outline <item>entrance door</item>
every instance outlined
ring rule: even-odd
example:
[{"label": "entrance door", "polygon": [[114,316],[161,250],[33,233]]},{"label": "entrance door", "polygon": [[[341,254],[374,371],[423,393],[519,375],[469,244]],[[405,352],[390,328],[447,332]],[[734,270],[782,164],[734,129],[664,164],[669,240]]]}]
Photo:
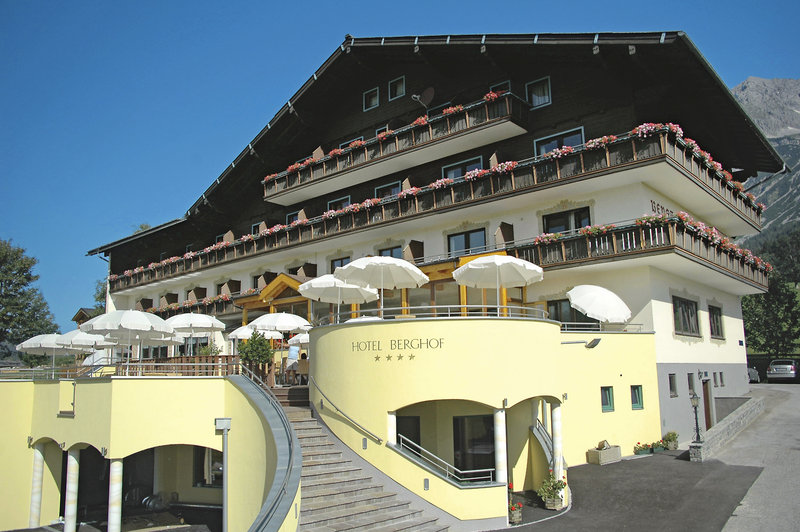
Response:
[{"label": "entrance door", "polygon": [[712,425],[711,406],[710,402],[711,398],[710,380],[704,380],[702,384],[703,388],[704,411],[705,415],[705,426],[706,430],[710,429]]},{"label": "entrance door", "polygon": [[[494,446],[494,424],[492,415],[480,415],[476,416],[459,416],[453,418],[454,458],[454,466],[462,471],[484,469],[493,469],[495,465]],[[485,473],[475,473],[476,477],[485,476]]]}]

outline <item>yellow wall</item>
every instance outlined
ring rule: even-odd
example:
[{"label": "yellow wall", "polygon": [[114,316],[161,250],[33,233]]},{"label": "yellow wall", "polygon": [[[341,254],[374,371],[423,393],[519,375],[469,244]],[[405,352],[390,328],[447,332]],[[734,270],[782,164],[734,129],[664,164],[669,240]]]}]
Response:
[{"label": "yellow wall", "polygon": [[[312,373],[323,392],[342,410],[380,438],[386,440],[388,412],[401,410],[400,414],[434,413],[435,428],[422,419],[422,444],[434,446],[446,460],[452,460],[452,415],[488,414],[507,403],[507,430],[509,445],[509,478],[518,486],[534,487],[529,456],[536,456],[529,443],[529,427],[533,422],[531,399],[544,396],[560,399],[567,393],[562,409],[564,455],[569,465],[585,464],[585,451],[604,439],[621,446],[624,454],[631,454],[635,441],[659,439],[660,431],[654,344],[652,334],[561,333],[558,325],[551,322],[508,319],[456,319],[369,322],[317,328],[311,330]],[[459,489],[439,480],[384,445],[378,445],[370,439],[366,450],[362,450],[362,433],[324,402],[320,413],[326,423],[348,445],[386,473],[426,499],[463,520],[506,516],[505,488]],[[601,413],[600,386],[614,386],[616,410],[610,413]],[[643,385],[645,410],[632,411],[629,386],[633,384]],[[581,344],[561,345],[562,341],[589,340],[596,337],[603,339],[595,349],[587,349]],[[432,339],[427,347],[404,344],[405,339]],[[311,399],[318,408],[321,395],[312,386]],[[431,490],[423,491],[423,478],[431,478]]]},{"label": "yellow wall", "polygon": [[221,489],[192,487],[191,445],[222,450],[222,435],[215,431],[214,418],[231,417],[232,425],[229,435],[229,530],[246,530],[261,508],[274,474],[277,461],[273,437],[266,423],[247,398],[233,384],[222,378],[187,378],[173,377],[131,378],[110,378],[76,380],[74,417],[58,415],[64,407],[66,395],[72,402],[72,381],[54,382],[0,382],[0,402],[16,407],[6,415],[5,430],[0,431],[0,455],[5,465],[0,488],[0,529],[21,528],[28,524],[33,453],[26,440],[30,435],[34,442],[56,442],[47,444],[41,523],[48,523],[58,518],[62,450],[89,445],[107,450],[106,458],[123,458],[145,449],[156,448],[157,491],[178,492],[181,501],[202,502],[221,502]]}]

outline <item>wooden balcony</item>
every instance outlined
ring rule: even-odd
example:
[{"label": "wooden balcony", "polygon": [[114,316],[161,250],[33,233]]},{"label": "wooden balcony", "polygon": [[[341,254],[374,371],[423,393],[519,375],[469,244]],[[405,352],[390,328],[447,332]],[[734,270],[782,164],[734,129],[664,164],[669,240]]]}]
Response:
[{"label": "wooden balcony", "polygon": [[322,239],[354,231],[365,230],[387,223],[504,198],[514,195],[593,179],[597,189],[644,182],[695,212],[710,214],[703,220],[712,225],[717,225],[727,234],[744,234],[739,229],[759,227],[761,215],[755,204],[741,195],[722,175],[710,170],[679,140],[663,132],[645,139],[630,138],[593,150],[583,150],[558,158],[536,158],[521,162],[508,172],[492,172],[473,180],[459,178],[450,183],[438,182],[382,199],[376,205],[364,206],[354,205],[331,217],[320,216],[296,222],[287,227],[272,228],[264,234],[248,236],[233,242],[225,242],[211,246],[219,248],[197,253],[188,258],[173,258],[156,265],[109,278],[111,292],[115,292],[187,275],[196,275],[209,268],[222,267],[235,269],[237,262],[247,260],[272,251],[316,242]]},{"label": "wooden balcony", "polygon": [[525,133],[527,105],[510,93],[490,102],[482,100],[466,106],[462,110],[429,118],[426,125],[410,125],[397,130],[382,140],[376,138],[368,140],[363,146],[344,149],[342,154],[325,157],[294,171],[284,171],[264,181],[264,200],[282,205],[293,205],[303,201],[350,187],[361,182],[440,159],[452,154],[476,148]]},{"label": "wooden balcony", "polygon": [[[712,268],[761,291],[766,291],[768,287],[768,272],[754,261],[739,255],[733,250],[725,250],[685,227],[677,220],[664,225],[655,227],[632,225],[617,227],[602,235],[592,236],[577,235],[560,239],[555,242],[519,244],[506,249],[508,253],[539,265],[548,270],[604,261],[609,262],[623,258],[650,257],[667,253],[687,258],[699,265]],[[736,288],[726,288],[733,293],[737,293]],[[665,263],[661,261],[661,266],[666,267]]]}]

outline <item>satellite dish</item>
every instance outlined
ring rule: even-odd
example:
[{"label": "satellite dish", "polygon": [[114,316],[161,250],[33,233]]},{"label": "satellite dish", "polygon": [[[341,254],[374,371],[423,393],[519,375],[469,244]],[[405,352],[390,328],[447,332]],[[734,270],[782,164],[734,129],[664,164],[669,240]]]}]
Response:
[{"label": "satellite dish", "polygon": [[427,108],[433,100],[434,96],[434,87],[427,87],[422,93],[418,95],[416,94],[411,96],[412,99]]}]

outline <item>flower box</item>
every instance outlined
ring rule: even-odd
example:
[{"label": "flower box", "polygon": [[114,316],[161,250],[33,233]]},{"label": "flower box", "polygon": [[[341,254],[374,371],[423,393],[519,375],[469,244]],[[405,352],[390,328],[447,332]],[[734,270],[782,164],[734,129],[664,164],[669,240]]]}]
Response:
[{"label": "flower box", "polygon": [[555,510],[561,510],[564,506],[564,502],[561,498],[555,497],[557,498],[545,498],[544,501],[546,509]]},{"label": "flower box", "polygon": [[522,508],[517,508],[510,510],[509,523],[513,525],[522,523]]},{"label": "flower box", "polygon": [[604,465],[621,461],[621,448],[617,445],[610,446],[606,449],[590,449],[586,451],[587,462],[588,464]]}]

